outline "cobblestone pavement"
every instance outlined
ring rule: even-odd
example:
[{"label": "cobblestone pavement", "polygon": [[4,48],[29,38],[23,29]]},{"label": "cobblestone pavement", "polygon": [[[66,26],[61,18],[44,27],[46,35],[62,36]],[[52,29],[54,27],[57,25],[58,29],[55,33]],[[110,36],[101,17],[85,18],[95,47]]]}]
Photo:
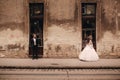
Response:
[{"label": "cobblestone pavement", "polygon": [[120,69],[0,69],[0,80],[120,80]]}]

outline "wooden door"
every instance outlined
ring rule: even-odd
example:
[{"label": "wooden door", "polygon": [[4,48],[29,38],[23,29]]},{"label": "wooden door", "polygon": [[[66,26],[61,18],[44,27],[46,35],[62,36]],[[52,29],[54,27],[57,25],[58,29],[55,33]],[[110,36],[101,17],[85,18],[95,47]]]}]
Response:
[{"label": "wooden door", "polygon": [[[29,39],[31,39],[29,41],[31,40],[32,36],[33,33],[37,34],[37,37],[39,41],[38,50],[38,56],[41,57],[42,57],[43,53],[43,21],[44,17],[43,19],[44,15],[44,4],[42,3],[30,3],[29,6],[29,20],[30,30],[29,34],[30,32],[29,36],[30,35]],[[29,42],[29,54],[31,57],[32,53],[31,43]]]},{"label": "wooden door", "polygon": [[86,38],[90,35],[92,35],[92,39],[94,48],[96,49],[96,3],[82,3],[82,49],[85,47],[86,43],[85,42],[85,38]]}]

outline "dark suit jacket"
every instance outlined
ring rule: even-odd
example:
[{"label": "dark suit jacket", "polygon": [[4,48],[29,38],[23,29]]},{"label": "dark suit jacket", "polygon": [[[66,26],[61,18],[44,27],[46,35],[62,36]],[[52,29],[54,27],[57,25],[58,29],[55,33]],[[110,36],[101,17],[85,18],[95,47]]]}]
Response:
[{"label": "dark suit jacket", "polygon": [[[34,45],[34,41],[32,37],[31,42],[31,47],[32,47],[36,46]],[[36,37],[36,45],[38,48],[39,43],[38,39]]]}]

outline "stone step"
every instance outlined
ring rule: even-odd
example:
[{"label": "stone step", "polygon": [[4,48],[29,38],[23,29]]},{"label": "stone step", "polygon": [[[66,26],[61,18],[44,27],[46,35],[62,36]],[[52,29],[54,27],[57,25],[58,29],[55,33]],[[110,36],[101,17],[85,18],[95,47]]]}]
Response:
[{"label": "stone step", "polygon": [[120,80],[120,69],[9,69],[3,70],[5,69],[0,69],[0,80]]}]

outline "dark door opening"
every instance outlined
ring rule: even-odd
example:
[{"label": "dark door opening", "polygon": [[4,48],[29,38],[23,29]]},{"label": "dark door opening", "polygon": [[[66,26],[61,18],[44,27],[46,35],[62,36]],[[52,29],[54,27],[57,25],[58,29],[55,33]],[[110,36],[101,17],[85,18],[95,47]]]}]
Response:
[{"label": "dark door opening", "polygon": [[38,46],[38,50],[37,53],[39,57],[42,57],[43,55],[43,24],[44,10],[44,4],[42,3],[30,3],[29,6],[29,23],[30,27],[28,28],[30,28],[29,35],[30,36],[29,39],[29,56],[32,56],[32,49],[30,40],[32,39],[32,35],[33,33],[37,34],[38,42],[39,42]]},{"label": "dark door opening", "polygon": [[96,3],[82,3],[82,49],[85,47],[86,43],[85,42],[85,38],[89,36],[89,35],[93,35],[92,36],[93,47],[96,49]]}]

